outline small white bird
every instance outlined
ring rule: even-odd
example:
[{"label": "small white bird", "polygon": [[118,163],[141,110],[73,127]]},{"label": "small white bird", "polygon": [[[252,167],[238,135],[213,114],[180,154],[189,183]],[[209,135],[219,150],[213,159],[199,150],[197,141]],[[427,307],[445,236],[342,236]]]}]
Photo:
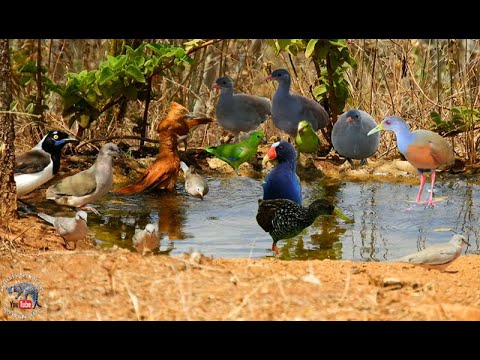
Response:
[{"label": "small white bird", "polygon": [[428,247],[421,251],[391,261],[394,262],[406,262],[421,265],[427,268],[432,268],[440,270],[444,270],[448,266],[461,255],[469,244],[465,237],[461,235],[453,235],[448,243],[440,244],[436,244]]},{"label": "small white bird", "polygon": [[159,238],[158,233],[154,224],[149,223],[145,227],[145,229],[136,229],[133,238],[132,237],[133,244],[139,253],[145,256],[148,252],[152,252],[159,247],[159,242],[160,242]]},{"label": "small white bird", "polygon": [[191,195],[195,197],[199,197],[203,200],[204,196],[208,193],[209,189],[207,182],[203,178],[203,177],[196,173],[193,166],[188,167],[185,163],[181,161],[180,165],[184,173],[185,181],[185,188],[187,192]]},{"label": "small white bird", "polygon": [[[88,232],[87,219],[87,213],[84,211],[77,211],[75,217],[56,217],[48,215],[44,213],[38,213],[37,215],[44,220],[54,226],[60,236],[64,239],[65,243],[65,247],[69,250],[75,250],[77,241],[82,239],[86,237]],[[74,249],[69,249],[68,245],[69,241],[74,243]]]},{"label": "small white bird", "polygon": [[30,150],[17,156],[16,155],[14,177],[16,183],[17,195],[20,197],[34,190],[54,177],[59,170],[60,164],[61,151],[66,144],[70,142],[78,142],[78,140],[61,131],[50,131],[37,145]]},{"label": "small white bird", "polygon": [[88,207],[83,207],[88,203],[94,202],[109,192],[113,185],[113,181],[112,158],[120,155],[120,151],[116,144],[108,143],[102,146],[95,162],[89,169],[80,172],[74,175],[65,178],[48,188],[46,194],[46,199],[54,200],[57,204],[82,208],[90,210],[98,214],[94,208]]}]

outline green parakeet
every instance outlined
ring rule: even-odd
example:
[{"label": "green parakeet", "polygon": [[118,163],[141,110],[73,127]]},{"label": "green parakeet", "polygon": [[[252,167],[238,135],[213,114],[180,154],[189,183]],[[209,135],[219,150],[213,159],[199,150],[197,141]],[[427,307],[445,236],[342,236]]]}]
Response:
[{"label": "green parakeet", "polygon": [[255,156],[257,152],[257,148],[260,143],[265,136],[263,132],[259,131],[255,131],[249,135],[249,137],[242,141],[237,143],[231,144],[223,144],[219,146],[213,147],[206,147],[205,150],[220,159],[228,163],[235,171],[238,175],[238,167],[243,163],[249,160]]},{"label": "green parakeet", "polygon": [[320,141],[318,137],[314,131],[313,132],[312,126],[309,122],[305,121],[301,121],[298,125],[297,133],[296,138],[296,145],[299,152],[308,153],[315,153],[318,149],[320,145]]}]

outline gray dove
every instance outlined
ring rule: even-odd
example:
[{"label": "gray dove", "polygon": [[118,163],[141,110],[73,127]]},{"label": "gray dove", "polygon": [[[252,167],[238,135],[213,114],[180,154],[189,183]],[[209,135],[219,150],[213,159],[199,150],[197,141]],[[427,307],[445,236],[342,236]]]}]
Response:
[{"label": "gray dove", "polygon": [[[87,220],[87,213],[84,211],[77,211],[75,217],[56,217],[48,215],[44,213],[38,213],[37,215],[44,220],[49,223],[53,225],[60,236],[64,239],[65,243],[65,247],[69,250],[74,250],[76,247],[76,242],[86,237],[88,231]],[[68,245],[69,241],[74,243],[74,249],[69,249]]]},{"label": "gray dove", "polygon": [[83,207],[88,203],[94,202],[109,192],[113,185],[113,181],[112,158],[120,155],[120,149],[113,143],[107,143],[101,147],[100,151],[94,164],[88,169],[71,176],[65,178],[48,188],[46,192],[46,198],[55,201],[57,204],[71,206],[87,210],[91,210],[99,215],[98,211],[90,207]]},{"label": "gray dove", "polygon": [[227,77],[219,77],[211,88],[220,88],[221,92],[216,105],[216,117],[221,127],[233,133],[236,139],[241,131],[246,132],[256,129],[260,124],[264,122],[271,112],[271,103],[268,98],[246,94],[233,94],[233,83],[231,79]]},{"label": "gray dove", "polygon": [[204,196],[208,193],[209,189],[207,182],[203,178],[203,177],[196,173],[193,166],[189,167],[181,160],[180,165],[184,173],[185,181],[185,190],[191,195],[195,197],[199,197],[203,200]]},{"label": "gray dove", "polygon": [[428,247],[421,251],[391,261],[394,262],[406,262],[421,265],[428,268],[432,268],[440,270],[443,270],[461,255],[469,244],[465,237],[461,235],[453,235],[448,243],[440,244],[436,244]]},{"label": "gray dove", "polygon": [[159,242],[160,242],[158,234],[155,225],[150,223],[145,226],[145,229],[136,229],[134,235],[132,239],[134,247],[136,248],[138,252],[144,255],[149,252],[152,252],[159,247]]}]

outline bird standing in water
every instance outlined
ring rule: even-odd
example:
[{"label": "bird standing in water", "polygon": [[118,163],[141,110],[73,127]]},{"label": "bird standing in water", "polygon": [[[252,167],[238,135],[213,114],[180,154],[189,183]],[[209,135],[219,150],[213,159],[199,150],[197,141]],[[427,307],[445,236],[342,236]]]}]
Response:
[{"label": "bird standing in water", "polygon": [[288,199],[282,199],[264,200],[258,199],[259,206],[256,218],[257,222],[263,230],[269,233],[273,240],[272,249],[277,255],[279,252],[277,245],[279,240],[292,238],[300,233],[314,222],[317,217],[321,215],[334,215],[339,217],[348,222],[352,222],[339,209],[335,207],[326,199],[318,199],[314,201],[307,207],[303,207],[295,202]]},{"label": "bird standing in water", "polygon": [[437,167],[452,165],[455,160],[455,154],[446,140],[437,133],[427,130],[416,130],[411,132],[407,123],[401,118],[397,116],[389,116],[367,134],[368,136],[383,130],[389,130],[394,131],[397,138],[397,146],[400,152],[405,156],[406,160],[416,168],[420,174],[420,187],[416,199],[416,204],[420,203],[421,196],[426,180],[425,172],[431,171],[431,191],[426,205],[436,206],[432,199],[433,195],[435,179],[435,172]]},{"label": "bird standing in water", "polygon": [[195,168],[192,166],[188,167],[182,160],[180,164],[182,170],[184,174],[185,182],[185,189],[191,196],[195,197],[199,197],[203,200],[204,196],[208,193],[209,189],[208,185],[204,178],[200,175],[195,172]]},{"label": "bird standing in water", "polygon": [[302,190],[299,177],[296,173],[296,161],[297,153],[291,144],[285,141],[281,141],[273,144],[263,159],[263,163],[270,160],[277,159],[278,163],[267,176],[264,184],[262,184],[263,190],[263,200],[278,199],[289,199],[300,205],[302,204]]}]

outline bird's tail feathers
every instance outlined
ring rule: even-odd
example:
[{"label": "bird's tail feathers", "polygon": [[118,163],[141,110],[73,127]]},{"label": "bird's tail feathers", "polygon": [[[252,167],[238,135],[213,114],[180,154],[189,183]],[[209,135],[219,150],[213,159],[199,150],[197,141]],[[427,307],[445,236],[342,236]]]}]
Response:
[{"label": "bird's tail feathers", "polygon": [[180,165],[182,170],[184,173],[185,174],[187,174],[187,172],[189,169],[189,167],[182,161],[180,161]]},{"label": "bird's tail feathers", "polygon": [[48,215],[44,213],[38,213],[37,215],[44,220],[49,223],[53,225],[55,220],[55,217]]}]

